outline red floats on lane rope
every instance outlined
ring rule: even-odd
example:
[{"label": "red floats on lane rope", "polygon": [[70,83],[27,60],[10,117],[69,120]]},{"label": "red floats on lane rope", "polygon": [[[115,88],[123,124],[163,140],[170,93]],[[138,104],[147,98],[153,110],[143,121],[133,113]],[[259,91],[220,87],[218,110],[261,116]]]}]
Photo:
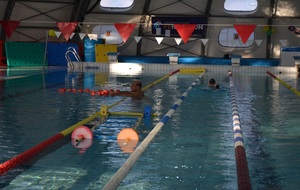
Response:
[{"label": "red floats on lane rope", "polygon": [[66,92],[67,89],[65,88],[59,88],[58,91],[64,93],[62,92]]},{"label": "red floats on lane rope", "polygon": [[249,174],[248,166],[246,156],[245,150],[243,146],[237,146],[235,149],[236,164],[238,180],[238,189],[247,190],[251,190],[251,182]]},{"label": "red floats on lane rope", "polygon": [[124,153],[132,153],[137,145],[139,138],[137,133],[131,128],[126,128],[122,130],[121,130],[117,137],[117,140],[119,145],[121,149]]},{"label": "red floats on lane rope", "polygon": [[96,95],[100,96],[104,96],[105,97],[109,96],[110,92],[117,92],[117,93],[121,91],[118,88],[117,90],[111,89],[110,90],[104,89],[96,90],[84,89],[86,90],[80,89],[76,89],[68,88],[70,89],[64,88],[60,88],[57,90],[61,93],[68,92],[72,92],[74,93],[79,92],[83,93],[83,92],[91,94],[92,96],[96,96]]},{"label": "red floats on lane rope", "polygon": [[85,126],[79,126],[81,127],[77,127],[72,133],[71,137],[72,141],[72,145],[77,148],[82,149],[78,152],[81,154],[83,154],[92,144],[93,134],[90,128],[89,128]]},{"label": "red floats on lane rope", "polygon": [[94,96],[98,93],[96,91],[92,91],[89,93],[93,96]]}]

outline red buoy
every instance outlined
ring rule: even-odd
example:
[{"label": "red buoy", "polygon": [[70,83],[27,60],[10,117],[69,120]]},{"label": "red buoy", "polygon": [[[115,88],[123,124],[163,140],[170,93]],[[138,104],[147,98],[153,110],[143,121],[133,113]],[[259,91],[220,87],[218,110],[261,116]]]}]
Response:
[{"label": "red buoy", "polygon": [[135,149],[137,145],[139,139],[138,135],[135,130],[134,130],[131,128],[123,128],[125,129],[121,130],[117,137],[117,140],[119,145],[121,149],[124,153],[132,153]]},{"label": "red buoy", "polygon": [[93,134],[90,128],[89,128],[85,126],[79,126],[73,131],[71,137],[72,141],[72,145],[77,148],[82,149],[78,152],[81,154],[85,152],[87,148],[89,148],[92,144]]}]

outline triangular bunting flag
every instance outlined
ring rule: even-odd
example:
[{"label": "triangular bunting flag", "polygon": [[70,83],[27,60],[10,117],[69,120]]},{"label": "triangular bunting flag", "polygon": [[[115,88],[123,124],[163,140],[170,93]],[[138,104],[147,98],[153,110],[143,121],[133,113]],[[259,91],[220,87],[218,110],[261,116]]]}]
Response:
[{"label": "triangular bunting flag", "polygon": [[181,42],[183,40],[180,38],[175,38],[175,40],[178,46]]},{"label": "triangular bunting flag", "polygon": [[243,43],[245,44],[252,33],[256,27],[256,25],[234,25],[234,27],[239,35]]},{"label": "triangular bunting flag", "polygon": [[80,38],[81,40],[87,35],[85,33],[79,33]]},{"label": "triangular bunting flag", "polygon": [[2,25],[7,37],[10,38],[12,34],[18,26],[20,23],[20,21],[0,21],[0,22]]},{"label": "triangular bunting flag", "polygon": [[282,46],[287,46],[287,40],[279,40]]},{"label": "triangular bunting flag", "polygon": [[59,29],[62,33],[66,41],[68,41],[69,40],[71,35],[74,31],[78,24],[78,22],[57,22],[57,25]]},{"label": "triangular bunting flag", "polygon": [[138,44],[141,39],[141,37],[139,36],[134,36],[134,37],[135,40]]},{"label": "triangular bunting flag", "polygon": [[136,25],[137,24],[128,24],[116,23],[118,24],[114,24],[114,25],[118,31],[123,40],[124,44],[125,43],[133,31]]},{"label": "triangular bunting flag", "polygon": [[196,24],[174,24],[174,26],[177,31],[185,44],[186,42],[187,44],[188,40],[194,31],[196,26]]},{"label": "triangular bunting flag", "polygon": [[164,38],[162,37],[155,37],[155,38],[159,45],[160,43],[161,45],[161,43]]},{"label": "triangular bunting flag", "polygon": [[92,40],[97,40],[95,41],[99,40],[97,38],[97,34],[88,34],[89,39]]},{"label": "triangular bunting flag", "polygon": [[76,33],[72,33],[70,36],[70,39],[72,39],[75,34]]},{"label": "triangular bunting flag", "polygon": [[201,43],[202,42],[205,47],[209,39],[201,39]]},{"label": "triangular bunting flag", "polygon": [[61,34],[61,32],[59,32],[55,31],[55,34],[57,38],[59,38]]},{"label": "triangular bunting flag", "polygon": [[258,47],[259,46],[260,46],[263,40],[255,40],[255,41]]}]

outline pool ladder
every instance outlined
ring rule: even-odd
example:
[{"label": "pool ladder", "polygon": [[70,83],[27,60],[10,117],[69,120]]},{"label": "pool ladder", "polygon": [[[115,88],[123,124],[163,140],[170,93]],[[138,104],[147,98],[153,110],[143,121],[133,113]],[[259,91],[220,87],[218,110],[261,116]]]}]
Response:
[{"label": "pool ladder", "polygon": [[65,57],[68,63],[68,68],[69,66],[73,69],[75,68],[75,64],[73,62],[70,57],[70,53],[73,54],[77,62],[80,64],[81,70],[83,70],[83,63],[79,55],[74,47],[69,47],[65,54]]}]

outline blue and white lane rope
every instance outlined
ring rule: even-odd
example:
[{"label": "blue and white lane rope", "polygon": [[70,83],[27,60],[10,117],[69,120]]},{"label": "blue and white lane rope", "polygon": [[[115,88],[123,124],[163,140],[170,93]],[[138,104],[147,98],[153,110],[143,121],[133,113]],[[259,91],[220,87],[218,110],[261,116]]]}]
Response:
[{"label": "blue and white lane rope", "polygon": [[116,173],[107,183],[104,187],[103,190],[112,190],[117,189],[117,188],[121,182],[127,175],[135,163],[146,149],[152,140],[165,124],[171,117],[172,115],[195,85],[199,82],[202,77],[204,73],[201,73],[193,83],[188,88],[175,103],[172,107],[165,115],[156,125],[147,136],[136,149],[131,155],[119,169]]},{"label": "blue and white lane rope", "polygon": [[238,189],[241,190],[251,190],[251,185],[250,178],[247,161],[246,154],[244,146],[244,142],[241,127],[240,120],[236,98],[235,93],[234,85],[231,71],[228,71],[230,86],[230,92],[232,111],[232,116],[233,126],[234,138],[235,152],[236,166],[238,182]]},{"label": "blue and white lane rope", "polygon": [[244,147],[244,143],[243,139],[242,132],[241,128],[239,115],[238,108],[236,100],[234,87],[232,77],[230,77],[230,95],[231,99],[232,115],[233,127],[234,135],[234,139],[235,149],[237,146],[241,146]]}]

